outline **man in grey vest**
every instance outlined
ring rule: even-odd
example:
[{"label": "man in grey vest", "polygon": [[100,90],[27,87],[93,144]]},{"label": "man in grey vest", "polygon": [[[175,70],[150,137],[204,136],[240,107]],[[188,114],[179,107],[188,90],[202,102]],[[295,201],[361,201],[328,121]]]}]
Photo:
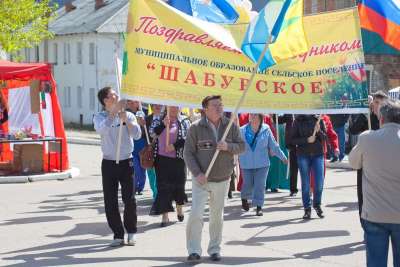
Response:
[{"label": "man in grey vest", "polygon": [[349,155],[349,161],[351,166],[355,169],[362,169],[362,190],[364,199],[361,216],[361,223],[364,230],[364,236],[366,245],[367,261],[367,267],[387,266],[387,262],[389,243],[390,238],[392,243],[394,262],[394,266],[400,266],[400,165],[399,157],[400,145],[400,102],[387,101],[381,105],[378,115],[381,126],[379,130],[363,132],[359,137],[358,142]]}]

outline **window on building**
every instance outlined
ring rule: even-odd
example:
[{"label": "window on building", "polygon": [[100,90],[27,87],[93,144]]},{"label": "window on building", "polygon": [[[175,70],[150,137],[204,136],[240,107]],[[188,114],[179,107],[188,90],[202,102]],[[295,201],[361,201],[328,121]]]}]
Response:
[{"label": "window on building", "polygon": [[318,11],[318,0],[312,0],[311,3],[311,13],[317,13]]},{"label": "window on building", "polygon": [[355,5],[354,0],[336,0],[336,9],[340,9],[347,8],[351,7]]},{"label": "window on building", "polygon": [[89,46],[89,64],[95,64],[95,47],[94,43],[90,43]]},{"label": "window on building", "polygon": [[65,43],[63,43],[63,58],[64,64],[67,64],[67,44]]},{"label": "window on building", "polygon": [[25,48],[25,62],[30,62],[31,58],[31,54],[30,53],[31,49],[29,48]]},{"label": "window on building", "polygon": [[49,62],[49,44],[48,40],[45,40],[43,44],[43,59],[45,62]]},{"label": "window on building", "polygon": [[90,110],[95,110],[95,98],[96,98],[95,94],[95,90],[94,88],[90,88],[89,93],[89,106]]},{"label": "window on building", "polygon": [[77,104],[78,108],[82,108],[83,107],[82,102],[83,90],[81,86],[78,86],[77,89]]},{"label": "window on building", "polygon": [[67,87],[64,87],[63,93],[62,96],[63,100],[63,104],[64,108],[66,108],[68,103],[67,100]]},{"label": "window on building", "polygon": [[58,64],[58,45],[59,44],[55,43],[53,45],[53,64],[56,65]]},{"label": "window on building", "polygon": [[70,64],[71,64],[71,47],[69,42],[67,45],[67,63]]},{"label": "window on building", "polygon": [[68,106],[71,107],[72,107],[71,100],[71,87],[68,87]]},{"label": "window on building", "polygon": [[77,45],[77,62],[78,64],[82,64],[82,42],[78,42]]},{"label": "window on building", "polygon": [[40,61],[39,52],[39,46],[35,46],[34,50],[35,52],[34,56],[35,62],[39,62]]}]

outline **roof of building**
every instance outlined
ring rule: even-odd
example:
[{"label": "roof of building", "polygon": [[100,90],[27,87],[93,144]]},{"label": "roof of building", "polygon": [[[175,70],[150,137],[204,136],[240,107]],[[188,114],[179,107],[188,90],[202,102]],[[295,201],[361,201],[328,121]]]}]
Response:
[{"label": "roof of building", "polygon": [[77,8],[69,12],[66,12],[65,7],[61,6],[57,11],[57,16],[49,25],[49,30],[55,34],[60,35],[97,32],[110,33],[116,33],[125,32],[127,21],[128,8],[129,0],[104,0],[105,4],[106,5],[95,11],[95,0],[76,0],[71,3]]}]

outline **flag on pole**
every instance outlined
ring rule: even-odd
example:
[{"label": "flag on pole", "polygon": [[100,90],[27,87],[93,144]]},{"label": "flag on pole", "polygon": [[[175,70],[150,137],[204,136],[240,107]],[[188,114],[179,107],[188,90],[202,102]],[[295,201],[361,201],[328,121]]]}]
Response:
[{"label": "flag on pole", "polygon": [[400,51],[400,0],[384,0],[379,1],[375,0],[361,0],[358,6],[360,19],[360,24],[361,28],[377,33],[383,40],[387,44]]},{"label": "flag on pole", "polygon": [[303,0],[269,0],[258,16],[253,19],[248,28],[242,44],[242,50],[252,61],[256,62],[261,54],[266,43],[270,42],[269,48],[266,53],[258,69],[263,70],[281,61],[295,56],[308,51],[308,46],[303,27]]},{"label": "flag on pole", "polygon": [[215,23],[226,24],[230,24],[235,23],[239,16],[238,12],[235,9],[227,0],[171,0],[167,3],[175,8],[191,16],[207,21]]}]

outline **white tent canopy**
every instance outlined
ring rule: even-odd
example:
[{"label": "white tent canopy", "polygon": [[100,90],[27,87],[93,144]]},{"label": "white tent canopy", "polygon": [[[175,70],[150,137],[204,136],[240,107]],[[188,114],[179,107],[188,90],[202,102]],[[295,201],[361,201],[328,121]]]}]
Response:
[{"label": "white tent canopy", "polygon": [[390,90],[389,91],[388,93],[390,98],[396,100],[400,100],[400,87],[395,87],[397,88],[394,88]]}]

